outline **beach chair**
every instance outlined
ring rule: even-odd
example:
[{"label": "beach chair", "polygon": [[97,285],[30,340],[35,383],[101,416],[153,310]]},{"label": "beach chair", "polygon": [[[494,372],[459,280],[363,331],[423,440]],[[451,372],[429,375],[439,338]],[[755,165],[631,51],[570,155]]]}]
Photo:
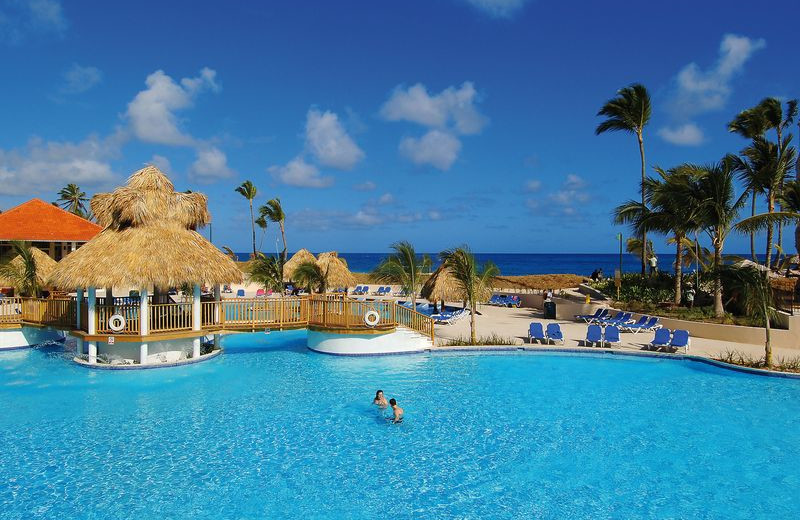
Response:
[{"label": "beach chair", "polygon": [[529,326],[529,331],[528,335],[529,343],[533,343],[535,340],[539,340],[543,345],[547,339],[544,333],[543,328],[541,323],[537,322],[532,322]]},{"label": "beach chair", "polygon": [[239,289],[238,291],[237,289],[236,297],[239,298],[243,298],[245,297],[245,293],[244,289]]},{"label": "beach chair", "polygon": [[563,344],[564,342],[563,334],[558,323],[549,323],[546,328],[546,336],[548,340],[554,343],[559,342]]},{"label": "beach chair", "polygon": [[632,330],[644,325],[648,322],[649,316],[642,315],[639,320],[634,323],[632,323],[619,327],[623,330],[634,331]]},{"label": "beach chair", "polygon": [[619,346],[621,342],[620,336],[620,332],[619,328],[615,325],[609,325],[605,327],[604,334],[604,344],[607,345]]},{"label": "beach chair", "polygon": [[685,353],[689,354],[688,351],[690,344],[690,336],[688,330],[678,329],[674,331],[669,347],[676,351],[681,348],[685,349]]},{"label": "beach chair", "polygon": [[266,293],[264,289],[258,289],[255,296],[258,298],[260,298],[265,297]]},{"label": "beach chair", "polygon": [[670,330],[665,328],[660,328],[655,330],[655,334],[653,339],[648,346],[651,348],[658,349],[667,347],[670,344],[671,334]]},{"label": "beach chair", "polygon": [[508,306],[510,307],[514,307],[518,308],[521,307],[521,298],[518,296],[514,295],[510,297],[508,301]]},{"label": "beach chair", "polygon": [[587,328],[587,333],[585,338],[583,341],[585,346],[594,346],[595,343],[602,344],[602,330],[600,326],[596,324],[589,324]]},{"label": "beach chair", "polygon": [[652,331],[661,327],[658,323],[659,319],[658,317],[650,317],[647,322],[641,325],[630,325],[627,327],[630,332],[637,333],[643,331]]},{"label": "beach chair", "polygon": [[588,315],[584,314],[574,315],[576,320],[582,320],[588,323],[593,320],[600,318],[603,313],[605,309],[598,308],[593,315]]}]

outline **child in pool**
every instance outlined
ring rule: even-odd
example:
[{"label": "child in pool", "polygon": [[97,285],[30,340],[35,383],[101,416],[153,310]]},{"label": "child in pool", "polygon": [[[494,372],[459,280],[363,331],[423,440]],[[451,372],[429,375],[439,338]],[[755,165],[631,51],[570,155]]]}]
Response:
[{"label": "child in pool", "polygon": [[388,404],[386,399],[382,390],[378,390],[372,403],[377,406],[381,409],[387,408]]},{"label": "child in pool", "polygon": [[389,404],[393,411],[393,416],[391,420],[392,423],[397,424],[402,423],[403,419],[404,411],[397,403],[396,399],[393,398],[389,400]]}]

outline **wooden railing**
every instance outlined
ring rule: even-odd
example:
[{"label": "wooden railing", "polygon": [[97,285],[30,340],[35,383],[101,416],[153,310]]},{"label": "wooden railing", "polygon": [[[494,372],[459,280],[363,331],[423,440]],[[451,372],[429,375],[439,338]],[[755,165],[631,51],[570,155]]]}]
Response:
[{"label": "wooden railing", "polygon": [[167,332],[186,330],[192,330],[193,315],[192,302],[187,303],[178,303],[154,304],[149,306],[150,311],[149,328],[150,333]]},{"label": "wooden railing", "polygon": [[[96,334],[109,334],[139,335],[140,327],[139,312],[140,308],[138,304],[128,304],[124,305],[98,305],[95,307],[96,311]],[[112,316],[117,314],[122,316],[125,320],[124,328],[120,331],[113,331],[109,325],[109,320]]]},{"label": "wooden railing", "polygon": [[22,309],[22,298],[14,297],[4,298],[0,299],[0,324],[8,325],[21,324],[23,320]]},{"label": "wooden railing", "polygon": [[395,304],[394,310],[396,323],[416,331],[431,338],[432,343],[434,340],[434,328],[435,320],[429,316],[420,313],[413,309],[401,305]]}]

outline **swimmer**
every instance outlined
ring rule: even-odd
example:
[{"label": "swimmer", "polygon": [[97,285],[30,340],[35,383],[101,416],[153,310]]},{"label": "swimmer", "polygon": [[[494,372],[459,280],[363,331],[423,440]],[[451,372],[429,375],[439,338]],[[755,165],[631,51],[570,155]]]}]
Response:
[{"label": "swimmer", "polygon": [[385,409],[388,405],[387,401],[382,390],[378,390],[372,403],[382,409]]},{"label": "swimmer", "polygon": [[403,417],[404,411],[397,403],[396,399],[393,398],[389,400],[389,404],[393,411],[392,423],[397,424],[403,422]]}]

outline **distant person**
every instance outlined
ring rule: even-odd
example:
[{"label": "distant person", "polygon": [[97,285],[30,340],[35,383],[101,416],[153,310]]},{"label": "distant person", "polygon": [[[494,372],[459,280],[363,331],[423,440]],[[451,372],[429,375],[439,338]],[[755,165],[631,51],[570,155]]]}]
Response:
[{"label": "distant person", "polygon": [[591,273],[590,277],[593,282],[597,282],[598,280],[599,273],[597,269],[596,269]]},{"label": "distant person", "polygon": [[605,277],[602,269],[601,267],[598,271],[598,281],[602,281]]},{"label": "distant person", "polygon": [[377,390],[373,403],[375,405],[384,410],[388,405],[387,401],[382,390]]},{"label": "distant person", "polygon": [[389,404],[393,411],[393,416],[391,420],[392,423],[397,424],[402,423],[403,419],[404,411],[397,403],[396,399],[393,398],[389,400]]},{"label": "distant person", "polygon": [[657,272],[657,266],[658,260],[655,254],[652,254],[649,260],[650,270],[650,275],[652,276],[656,274]]},{"label": "distant person", "polygon": [[686,301],[689,308],[693,308],[693,305],[695,297],[695,290],[692,284],[690,283],[689,283],[685,292]]},{"label": "distant person", "polygon": [[553,290],[551,289],[547,289],[546,294],[546,301],[552,301],[553,295]]}]

